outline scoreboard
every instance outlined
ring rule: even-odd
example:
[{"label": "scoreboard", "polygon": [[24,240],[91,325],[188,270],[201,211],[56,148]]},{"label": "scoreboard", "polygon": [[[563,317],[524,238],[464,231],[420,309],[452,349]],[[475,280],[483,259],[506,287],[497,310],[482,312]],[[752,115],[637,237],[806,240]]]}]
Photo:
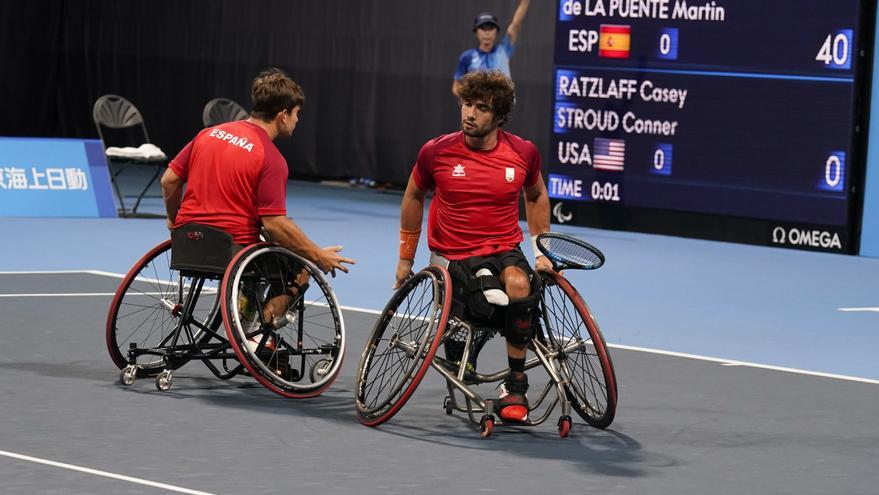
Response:
[{"label": "scoreboard", "polygon": [[839,252],[852,252],[865,129],[865,36],[875,13],[871,2],[851,0],[558,0],[555,44],[554,97],[548,183],[554,222],[577,224]]}]

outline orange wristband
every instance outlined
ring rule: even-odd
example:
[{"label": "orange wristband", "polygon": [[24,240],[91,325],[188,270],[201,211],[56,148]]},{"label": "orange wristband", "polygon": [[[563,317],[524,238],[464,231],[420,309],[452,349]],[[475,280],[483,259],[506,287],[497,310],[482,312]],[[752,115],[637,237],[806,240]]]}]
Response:
[{"label": "orange wristband", "polygon": [[409,231],[410,230],[400,229],[400,258],[403,259],[414,260],[420,236],[421,230]]}]

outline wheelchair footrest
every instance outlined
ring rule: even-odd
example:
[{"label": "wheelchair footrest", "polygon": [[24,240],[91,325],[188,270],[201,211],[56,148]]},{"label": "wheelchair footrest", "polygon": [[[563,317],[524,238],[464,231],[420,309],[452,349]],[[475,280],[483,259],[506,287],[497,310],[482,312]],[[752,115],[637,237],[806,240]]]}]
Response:
[{"label": "wheelchair footrest", "polygon": [[495,422],[495,426],[508,426],[512,427],[519,426],[524,426],[528,427],[532,426],[536,426],[541,423],[534,423],[529,419],[525,421],[505,421],[500,415],[500,410],[498,400],[494,399],[485,400],[485,414],[492,414],[496,416]]}]

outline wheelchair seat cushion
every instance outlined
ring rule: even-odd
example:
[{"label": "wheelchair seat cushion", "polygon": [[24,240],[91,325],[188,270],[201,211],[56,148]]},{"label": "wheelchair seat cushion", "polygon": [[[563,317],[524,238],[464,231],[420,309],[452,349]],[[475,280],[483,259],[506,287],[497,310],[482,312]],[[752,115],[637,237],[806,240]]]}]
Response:
[{"label": "wheelchair seat cushion", "polygon": [[171,268],[183,272],[194,272],[222,276],[231,260],[243,246],[236,244],[230,234],[218,228],[198,223],[190,223],[173,230],[171,234],[172,239]]}]

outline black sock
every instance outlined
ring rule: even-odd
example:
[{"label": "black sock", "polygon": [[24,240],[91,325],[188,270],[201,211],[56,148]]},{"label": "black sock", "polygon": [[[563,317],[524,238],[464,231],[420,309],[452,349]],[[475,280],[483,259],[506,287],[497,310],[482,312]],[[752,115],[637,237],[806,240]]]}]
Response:
[{"label": "black sock", "polygon": [[525,372],[525,358],[514,358],[508,355],[508,361],[511,371],[516,372]]}]

